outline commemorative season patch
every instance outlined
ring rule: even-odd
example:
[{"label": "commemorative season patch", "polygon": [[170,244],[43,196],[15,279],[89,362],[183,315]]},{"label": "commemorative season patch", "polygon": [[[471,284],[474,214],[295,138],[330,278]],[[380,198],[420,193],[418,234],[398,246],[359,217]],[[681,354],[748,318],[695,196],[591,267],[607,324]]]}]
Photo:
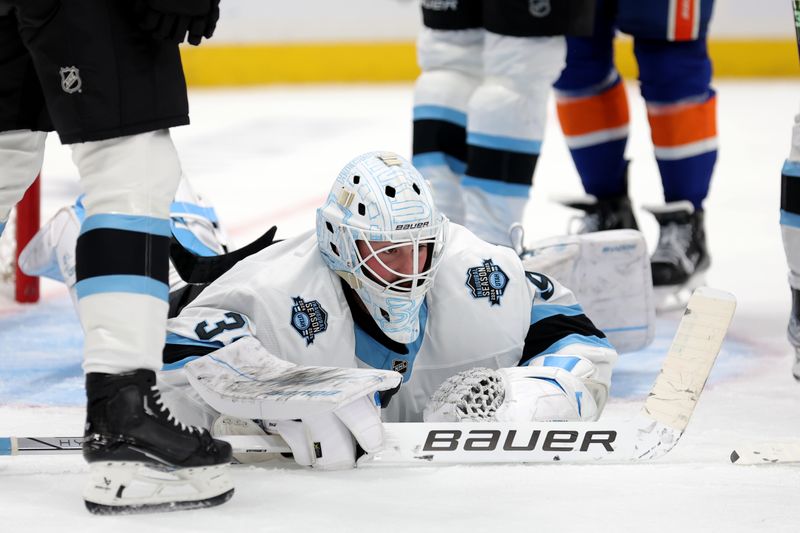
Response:
[{"label": "commemorative season patch", "polygon": [[473,267],[468,269],[466,285],[470,288],[473,298],[488,298],[491,305],[499,305],[501,297],[508,283],[508,277],[500,267],[494,264],[492,260],[488,259],[483,261],[481,266]]},{"label": "commemorative season patch", "polygon": [[314,300],[307,302],[300,297],[293,298],[294,304],[292,307],[291,326],[306,340],[307,346],[313,343],[316,335],[323,332],[327,329],[327,313],[321,306],[318,301]]}]

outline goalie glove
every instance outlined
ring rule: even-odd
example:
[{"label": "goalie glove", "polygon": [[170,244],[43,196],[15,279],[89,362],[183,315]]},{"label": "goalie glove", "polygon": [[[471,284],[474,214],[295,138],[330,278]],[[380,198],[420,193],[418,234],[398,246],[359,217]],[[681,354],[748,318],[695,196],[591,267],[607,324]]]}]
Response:
[{"label": "goalie glove", "polygon": [[380,415],[380,408],[371,397],[363,396],[331,412],[306,416],[301,420],[284,420],[267,422],[267,430],[279,433],[291,449],[294,459],[298,464],[322,470],[337,470],[353,468],[358,463],[369,459],[384,447],[384,432]]},{"label": "goalie glove", "polygon": [[203,37],[207,39],[213,35],[219,16],[219,0],[136,0],[136,10],[140,27],[158,39],[168,40],[176,43],[180,43],[186,40],[193,45],[199,45]]},{"label": "goalie glove", "polygon": [[430,399],[422,416],[426,422],[451,422],[474,421],[524,422],[583,421],[594,420],[600,415],[597,402],[576,370],[591,373],[594,367],[588,360],[581,357],[571,372],[557,366],[532,366],[505,368],[494,370],[486,368],[474,368],[455,375],[445,381]]}]

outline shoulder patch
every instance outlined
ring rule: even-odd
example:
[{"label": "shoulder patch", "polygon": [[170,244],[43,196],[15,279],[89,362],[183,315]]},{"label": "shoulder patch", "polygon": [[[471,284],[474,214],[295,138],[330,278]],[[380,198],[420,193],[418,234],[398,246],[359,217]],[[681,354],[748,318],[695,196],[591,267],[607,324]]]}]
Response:
[{"label": "shoulder patch", "polygon": [[327,329],[327,313],[321,306],[318,301],[314,300],[306,302],[300,296],[293,298],[293,303],[291,315],[291,326],[306,340],[307,346],[313,343],[315,336],[323,332]]},{"label": "shoulder patch", "polygon": [[551,280],[543,274],[527,271],[526,272],[526,277],[537,289],[543,300],[548,300],[553,296],[555,289]]},{"label": "shoulder patch", "polygon": [[495,265],[491,259],[483,260],[482,265],[467,269],[467,277],[466,284],[474,298],[488,298],[491,305],[499,305],[501,297],[508,283],[509,279],[505,273],[499,266]]}]

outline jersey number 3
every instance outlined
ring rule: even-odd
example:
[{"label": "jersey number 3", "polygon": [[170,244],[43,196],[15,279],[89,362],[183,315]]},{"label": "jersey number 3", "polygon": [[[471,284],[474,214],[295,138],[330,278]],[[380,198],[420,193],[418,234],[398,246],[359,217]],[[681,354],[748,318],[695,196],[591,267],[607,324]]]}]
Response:
[{"label": "jersey number 3", "polygon": [[232,312],[228,312],[223,315],[227,318],[223,320],[215,323],[215,327],[208,329],[209,327],[207,321],[203,321],[198,324],[194,331],[198,338],[202,340],[209,340],[227,330],[233,330],[238,329],[244,326],[245,322],[243,318],[240,314]]}]

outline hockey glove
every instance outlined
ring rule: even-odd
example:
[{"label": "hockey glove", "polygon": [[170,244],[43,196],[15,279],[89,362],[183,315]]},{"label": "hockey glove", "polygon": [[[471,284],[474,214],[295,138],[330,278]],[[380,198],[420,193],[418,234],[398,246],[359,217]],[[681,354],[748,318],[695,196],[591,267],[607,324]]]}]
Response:
[{"label": "hockey glove", "polygon": [[186,40],[192,45],[199,45],[203,37],[207,39],[213,35],[219,16],[219,0],[136,0],[136,10],[141,28],[158,39],[168,40],[176,43],[180,43]]},{"label": "hockey glove", "polygon": [[[537,421],[542,422],[595,420],[599,414],[597,403],[579,375],[558,367],[527,366],[497,369],[475,368],[459,373],[445,381],[430,399],[423,413],[424,421],[431,422],[494,421],[507,422]],[[589,367],[593,366],[589,361],[582,358],[580,364]]]},{"label": "hockey glove", "polygon": [[269,422],[267,426],[269,430],[275,429],[291,448],[294,459],[298,464],[324,470],[341,470],[355,467],[357,463],[371,458],[373,454],[381,450],[384,444],[384,432],[380,416],[380,410],[371,397],[364,396],[330,412],[310,415],[300,420],[286,420]]}]

